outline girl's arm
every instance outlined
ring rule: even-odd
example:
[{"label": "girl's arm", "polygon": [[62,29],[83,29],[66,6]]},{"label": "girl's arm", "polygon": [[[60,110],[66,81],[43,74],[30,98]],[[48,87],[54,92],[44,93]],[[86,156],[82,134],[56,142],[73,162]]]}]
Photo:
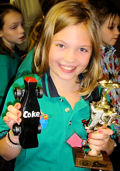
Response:
[{"label": "girl's arm", "polygon": [[[13,159],[17,157],[19,154],[21,150],[21,146],[19,145],[15,145],[10,142],[8,138],[8,133],[5,137],[0,140],[0,154],[5,160],[9,160],[8,161]],[[11,138],[10,138],[14,143],[16,140],[19,141],[17,139],[18,137],[13,138],[14,137],[10,136]]]},{"label": "girl's arm", "polygon": [[9,107],[8,105],[8,112],[7,112],[5,117],[3,119],[6,124],[7,124],[10,129],[6,136],[0,140],[0,155],[6,160],[11,160],[17,157],[19,154],[21,150],[21,147],[19,143],[19,136],[14,136],[14,135],[12,131],[12,127],[14,123],[16,123],[20,124],[21,120],[21,113],[19,109],[21,108],[21,104],[20,103],[16,103],[14,106],[10,105]]}]

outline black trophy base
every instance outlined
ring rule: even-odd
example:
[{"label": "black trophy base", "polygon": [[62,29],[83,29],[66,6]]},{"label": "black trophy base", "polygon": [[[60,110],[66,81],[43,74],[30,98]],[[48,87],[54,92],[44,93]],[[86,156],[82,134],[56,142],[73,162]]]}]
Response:
[{"label": "black trophy base", "polygon": [[75,166],[78,167],[88,168],[101,170],[112,171],[113,171],[112,163],[111,162],[109,158],[105,152],[102,152],[102,156],[100,157],[96,157],[90,156],[84,153],[83,149],[79,148],[73,148],[73,152],[74,156]]}]

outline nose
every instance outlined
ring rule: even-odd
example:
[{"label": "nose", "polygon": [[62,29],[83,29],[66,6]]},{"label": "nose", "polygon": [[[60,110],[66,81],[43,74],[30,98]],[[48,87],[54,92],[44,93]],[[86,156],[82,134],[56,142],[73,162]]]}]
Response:
[{"label": "nose", "polygon": [[119,27],[116,27],[115,30],[115,34],[118,35],[120,34],[120,30]]},{"label": "nose", "polygon": [[19,33],[25,33],[25,31],[23,25],[20,25],[19,28]]},{"label": "nose", "polygon": [[72,50],[68,49],[64,55],[64,59],[68,62],[73,62],[75,59],[75,54],[74,50]]}]

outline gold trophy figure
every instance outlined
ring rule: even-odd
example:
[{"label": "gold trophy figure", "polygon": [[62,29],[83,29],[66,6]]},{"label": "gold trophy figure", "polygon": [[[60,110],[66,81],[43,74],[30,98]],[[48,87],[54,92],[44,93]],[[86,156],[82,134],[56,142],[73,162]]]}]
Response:
[{"label": "gold trophy figure", "polygon": [[[103,125],[109,126],[115,122],[115,117],[116,119],[117,115],[115,108],[110,105],[107,100],[107,95],[109,91],[115,88],[120,88],[120,84],[116,83],[114,83],[111,81],[110,81],[103,80],[98,83],[103,89],[102,92],[101,100],[97,102],[94,102],[94,101],[90,104],[91,108],[91,121],[90,125],[85,127],[85,129],[93,130],[97,130],[97,127],[99,127]],[[91,149],[86,155],[82,149],[76,148],[75,150],[74,148],[75,161],[75,165],[78,167],[84,167],[88,168],[97,169],[100,171],[104,170],[111,171],[113,170],[111,161],[105,152],[95,151],[97,150]]]}]

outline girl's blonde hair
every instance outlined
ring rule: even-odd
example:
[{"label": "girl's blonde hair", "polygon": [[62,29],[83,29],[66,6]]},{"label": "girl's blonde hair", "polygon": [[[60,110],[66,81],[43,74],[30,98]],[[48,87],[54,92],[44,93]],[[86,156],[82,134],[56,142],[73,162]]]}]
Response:
[{"label": "girl's blonde hair", "polygon": [[45,18],[42,31],[40,40],[37,47],[36,47],[34,59],[34,71],[40,76],[44,75],[47,70],[48,72],[49,66],[48,59],[49,51],[51,43],[51,40],[53,36],[54,35],[66,27],[72,25],[76,25],[80,23],[84,23],[88,29],[89,31],[92,43],[92,52],[90,61],[87,68],[86,69],[83,74],[83,79],[79,81],[80,87],[80,94],[82,95],[86,95],[91,93],[95,87],[98,79],[100,78],[101,69],[100,64],[100,57],[99,50],[100,46],[99,31],[99,26],[97,20],[88,3],[84,3],[79,0],[67,0],[57,4],[52,7]]}]

